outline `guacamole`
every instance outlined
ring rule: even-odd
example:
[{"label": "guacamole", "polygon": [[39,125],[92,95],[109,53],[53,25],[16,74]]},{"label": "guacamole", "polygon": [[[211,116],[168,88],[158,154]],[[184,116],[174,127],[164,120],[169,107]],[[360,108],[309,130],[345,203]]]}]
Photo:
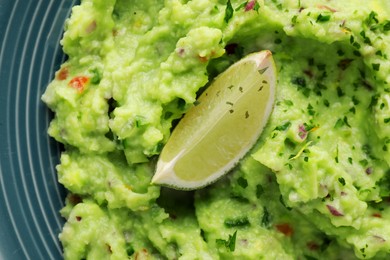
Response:
[{"label": "guacamole", "polygon": [[[60,235],[65,259],[367,259],[390,259],[390,84],[390,2],[386,0],[357,1],[315,0],[174,0],[170,1],[84,0],[71,11],[61,43],[68,57],[41,98],[55,114],[48,130],[49,134],[65,146],[58,169],[59,182],[69,190],[65,207],[61,212],[66,222]],[[177,122],[190,107],[196,104],[196,98],[214,77],[245,55],[259,50],[272,50],[277,68],[277,89],[274,110],[264,131],[257,143],[242,161],[227,175],[212,185],[196,191],[178,191],[149,184],[155,169],[158,155]]]}]

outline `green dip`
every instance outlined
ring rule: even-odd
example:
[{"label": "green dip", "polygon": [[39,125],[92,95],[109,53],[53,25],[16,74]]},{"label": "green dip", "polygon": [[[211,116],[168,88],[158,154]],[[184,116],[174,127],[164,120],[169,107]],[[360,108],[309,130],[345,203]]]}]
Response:
[{"label": "green dip", "polygon": [[[60,235],[65,259],[352,259],[361,258],[390,259],[390,75],[390,2],[386,0],[262,0],[256,1],[230,0],[170,0],[164,1],[84,0],[72,10],[61,45],[68,57],[43,95],[43,101],[56,113],[48,133],[65,146],[58,169],[59,181],[70,191],[62,214],[67,221]],[[194,103],[199,92],[214,77],[243,56],[266,48],[273,52],[278,72],[278,81],[275,107],[268,124],[257,144],[246,157],[232,172],[209,187],[193,192],[177,191],[150,185],[158,155],[177,121]]]}]

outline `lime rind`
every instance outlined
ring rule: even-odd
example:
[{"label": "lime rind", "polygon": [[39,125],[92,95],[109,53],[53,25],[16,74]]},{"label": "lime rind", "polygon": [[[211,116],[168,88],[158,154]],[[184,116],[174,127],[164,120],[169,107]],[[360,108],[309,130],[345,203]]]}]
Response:
[{"label": "lime rind", "polygon": [[[257,132],[251,136],[250,140],[247,141],[247,145],[238,150],[233,158],[230,158],[229,162],[221,166],[211,174],[204,178],[197,180],[195,178],[187,180],[178,176],[175,171],[175,167],[179,161],[195,147],[205,137],[201,135],[209,130],[195,132],[191,137],[192,149],[182,148],[166,161],[163,160],[165,149],[168,144],[164,148],[157,163],[156,172],[152,180],[152,183],[171,187],[176,189],[191,190],[204,187],[214,182],[229,172],[235,166],[239,163],[239,162],[255,144],[262,132],[272,111],[275,97],[275,87],[276,81],[275,70],[275,65],[270,51],[263,51],[248,55],[243,59],[237,62],[216,78],[209,88],[211,88],[218,80],[222,80],[224,76],[231,74],[240,69],[236,66],[243,66],[249,63],[261,74],[261,77],[267,79],[269,88],[269,95],[265,107],[263,107],[263,114],[258,126],[256,126]],[[205,124],[208,128],[212,129],[224,115],[220,113],[227,113],[226,110],[221,110],[217,116],[218,120],[215,120],[209,124]],[[188,141],[184,140],[183,148],[188,146]],[[245,82],[246,78],[244,78],[241,83],[250,84]],[[215,118],[215,113],[212,118],[208,116],[208,120]],[[175,133],[173,133],[171,138],[175,138]],[[205,93],[198,99],[200,100]]]}]

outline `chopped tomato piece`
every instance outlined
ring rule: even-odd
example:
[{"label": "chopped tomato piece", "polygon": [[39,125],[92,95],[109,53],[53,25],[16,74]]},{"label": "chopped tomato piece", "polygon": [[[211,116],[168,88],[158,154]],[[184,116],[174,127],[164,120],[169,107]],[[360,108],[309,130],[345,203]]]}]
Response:
[{"label": "chopped tomato piece", "polygon": [[60,80],[64,80],[68,77],[69,73],[69,71],[67,67],[64,67],[60,69],[57,74],[57,79]]},{"label": "chopped tomato piece", "polygon": [[291,224],[285,223],[280,223],[282,224],[278,224],[275,226],[277,230],[287,236],[291,236],[293,233],[293,228],[289,225]]},{"label": "chopped tomato piece", "polygon": [[89,80],[89,78],[85,76],[78,76],[76,77],[75,77],[69,81],[69,86],[76,89],[80,93],[84,91],[85,87]]}]

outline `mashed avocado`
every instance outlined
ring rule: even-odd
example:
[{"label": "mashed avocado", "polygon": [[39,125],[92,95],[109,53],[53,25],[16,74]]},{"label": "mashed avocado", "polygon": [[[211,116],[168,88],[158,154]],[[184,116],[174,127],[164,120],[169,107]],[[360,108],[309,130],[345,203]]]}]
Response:
[{"label": "mashed avocado", "polygon": [[[67,221],[60,235],[66,259],[390,259],[390,69],[390,3],[386,0],[357,1],[315,0],[174,0],[170,1],[84,0],[73,11],[66,24],[62,45],[68,57],[43,95],[43,101],[56,113],[48,133],[65,146],[58,169],[59,181],[70,191],[62,213]],[[272,50],[278,71],[278,82],[275,107],[267,126],[255,147],[230,174],[209,187],[193,192],[175,191],[150,185],[158,155],[167,140],[174,125],[196,100],[197,95],[210,80],[244,55],[264,49]]]}]

